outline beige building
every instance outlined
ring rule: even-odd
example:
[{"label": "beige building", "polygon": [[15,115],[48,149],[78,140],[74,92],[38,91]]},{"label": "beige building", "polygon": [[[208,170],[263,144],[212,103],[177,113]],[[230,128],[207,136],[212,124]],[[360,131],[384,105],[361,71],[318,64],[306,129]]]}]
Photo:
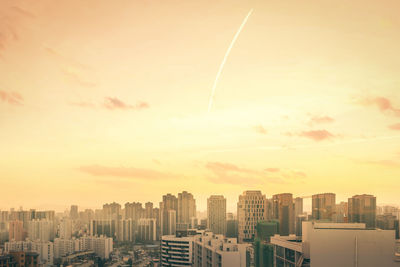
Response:
[{"label": "beige building", "polygon": [[273,218],[279,221],[279,234],[284,235],[294,234],[294,227],[295,223],[294,218],[294,209],[293,198],[292,194],[288,193],[281,194],[277,194],[273,196]]},{"label": "beige building", "polygon": [[207,200],[207,228],[211,231],[216,234],[221,234],[225,235],[226,233],[226,198],[225,198],[221,195],[212,195],[214,196],[210,196]]},{"label": "beige building", "polygon": [[247,242],[251,242],[254,238],[256,233],[256,226],[259,221],[267,220],[267,201],[266,196],[261,193],[261,191],[246,191],[241,195],[239,196],[239,200],[237,205],[238,227],[238,239],[239,243]]},{"label": "beige building", "polygon": [[317,194],[312,196],[312,216],[314,220],[320,220],[333,221],[334,216],[336,208],[336,195],[333,193],[324,193],[322,194]]}]

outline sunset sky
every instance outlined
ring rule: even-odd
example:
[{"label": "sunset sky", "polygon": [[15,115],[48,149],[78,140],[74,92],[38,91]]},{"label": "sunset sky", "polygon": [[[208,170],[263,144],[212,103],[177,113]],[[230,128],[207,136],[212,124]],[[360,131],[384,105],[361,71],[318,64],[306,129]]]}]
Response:
[{"label": "sunset sky", "polygon": [[[235,211],[238,195],[245,190],[259,189],[269,197],[277,193],[291,192],[295,196],[306,196],[316,193],[335,192],[339,202],[355,194],[369,193],[376,195],[378,204],[400,204],[400,2],[396,0],[337,0],[278,1],[194,0],[59,0],[0,0],[0,210],[14,207],[63,209],[72,204],[93,208],[109,202],[153,201],[157,206],[163,194],[186,190],[194,194],[199,210],[206,210],[206,198],[212,194],[222,194],[227,197],[229,211]],[[223,57],[242,21],[252,8],[252,13],[231,51],[220,77],[211,111],[207,111],[212,86]]]}]

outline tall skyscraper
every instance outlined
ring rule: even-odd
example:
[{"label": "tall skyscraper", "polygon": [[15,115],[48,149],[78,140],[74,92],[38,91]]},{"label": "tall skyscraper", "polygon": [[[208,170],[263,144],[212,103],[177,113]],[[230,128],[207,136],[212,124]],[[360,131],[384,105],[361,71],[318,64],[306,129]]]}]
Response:
[{"label": "tall skyscraper", "polygon": [[266,196],[261,193],[261,191],[246,191],[241,195],[239,196],[239,200],[237,206],[238,228],[238,239],[240,243],[247,242],[252,242],[255,236],[256,232],[256,226],[258,222],[266,220],[267,214],[266,205],[267,201]]},{"label": "tall skyscraper", "polygon": [[294,200],[294,216],[296,217],[303,214],[303,198],[299,197],[296,197]]},{"label": "tall skyscraper", "polygon": [[332,221],[333,218],[335,213],[336,205],[336,195],[333,193],[325,193],[321,194],[317,194],[312,196],[312,216],[314,220],[325,220]]},{"label": "tall skyscraper", "polygon": [[[160,225],[161,235],[170,235],[175,234],[176,226],[176,221],[177,217],[176,213],[178,206],[178,202],[177,198],[173,195],[172,194],[168,194],[163,196],[163,200],[160,204]],[[173,219],[172,216],[176,216]],[[175,211],[173,212],[168,212],[170,211]]]},{"label": "tall skyscraper", "polygon": [[140,220],[138,219],[143,218],[144,211],[141,203],[137,202],[133,202],[131,203],[127,202],[126,204],[125,202],[125,219],[132,219],[135,221]]},{"label": "tall skyscraper", "polygon": [[177,219],[177,223],[190,225],[191,219],[192,217],[196,217],[196,207],[195,200],[192,194],[185,191],[182,191],[184,192],[178,194],[178,202]]},{"label": "tall skyscraper", "polygon": [[293,198],[292,194],[288,193],[284,193],[282,194],[277,194],[273,196],[273,218],[279,221],[279,234],[286,236],[290,234],[294,234],[294,209]]},{"label": "tall skyscraper", "polygon": [[152,202],[149,202],[145,203],[145,216],[143,217],[147,218],[151,218],[155,217],[153,215],[153,204]]},{"label": "tall skyscraper", "polygon": [[226,233],[226,199],[221,195],[212,195],[214,196],[210,196],[207,200],[207,212],[208,224],[207,228],[216,234],[221,234],[225,235]]},{"label": "tall skyscraper", "polygon": [[60,223],[59,234],[60,238],[65,239],[71,239],[72,237],[72,223],[70,219],[65,218],[64,217]]},{"label": "tall skyscraper", "polygon": [[372,195],[362,194],[364,195],[356,195],[348,199],[348,221],[355,223],[365,223],[367,228],[376,228],[376,197]]},{"label": "tall skyscraper", "polygon": [[70,212],[70,218],[73,220],[75,220],[79,218],[78,207],[77,205],[71,205]]},{"label": "tall skyscraper", "polygon": [[348,203],[346,202],[340,202],[340,203],[336,205],[336,213],[334,217],[334,222],[341,223],[347,223],[348,221]]},{"label": "tall skyscraper", "polygon": [[117,220],[121,219],[121,205],[115,202],[112,203],[103,205],[103,213],[104,219],[113,219]]},{"label": "tall skyscraper", "polygon": [[23,222],[18,220],[14,220],[16,221],[10,221],[9,224],[9,241],[23,241],[25,238],[24,230],[23,226]]}]

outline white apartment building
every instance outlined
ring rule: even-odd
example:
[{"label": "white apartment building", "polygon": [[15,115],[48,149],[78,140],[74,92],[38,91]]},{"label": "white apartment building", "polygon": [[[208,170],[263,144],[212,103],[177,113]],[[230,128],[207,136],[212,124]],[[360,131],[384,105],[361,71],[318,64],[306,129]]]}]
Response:
[{"label": "white apartment building", "polygon": [[56,258],[57,259],[70,254],[80,251],[79,243],[79,239],[66,239],[56,238],[54,241],[54,258]]},{"label": "white apartment building", "polygon": [[250,245],[248,244],[238,244],[236,238],[225,238],[224,235],[216,235],[211,232],[203,231],[200,235],[196,235],[194,238],[194,267],[246,267],[247,249]]},{"label": "white apartment building", "polygon": [[80,251],[90,251],[88,250],[94,251],[95,254],[104,259],[105,259],[109,258],[110,254],[113,250],[113,240],[112,238],[100,236],[101,237],[89,236],[84,236],[86,237],[81,237],[79,240],[79,245]]},{"label": "white apartment building", "polygon": [[14,241],[6,242],[4,245],[4,250],[7,254],[11,251],[35,252],[39,254],[40,263],[44,265],[53,265],[54,257],[54,249],[53,244],[52,242],[48,242],[36,241],[27,240],[25,241]]},{"label": "white apartment building", "polygon": [[160,266],[171,266],[175,267],[184,266],[192,266],[193,262],[193,251],[194,235],[198,233],[195,232],[186,236],[185,236],[167,235],[162,236],[161,241],[161,253]]},{"label": "white apartment building", "polygon": [[27,226],[28,238],[31,240],[39,240],[44,242],[53,240],[55,235],[55,230],[53,221],[45,220],[32,220],[27,222]]},{"label": "white apartment building", "polygon": [[271,238],[271,242],[274,246],[274,266],[291,266],[330,267],[345,266],[354,267],[370,267],[383,266],[388,267],[400,266],[395,261],[395,230],[382,230],[366,229],[365,224],[361,223],[327,223],[303,222],[302,233],[302,237],[290,236],[281,236],[277,235]]}]

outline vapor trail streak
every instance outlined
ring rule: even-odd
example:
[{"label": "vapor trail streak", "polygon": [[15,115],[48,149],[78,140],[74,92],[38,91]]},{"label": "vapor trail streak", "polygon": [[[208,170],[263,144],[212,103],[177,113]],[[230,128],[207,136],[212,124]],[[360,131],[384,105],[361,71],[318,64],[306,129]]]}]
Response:
[{"label": "vapor trail streak", "polygon": [[210,112],[212,105],[216,87],[220,76],[226,61],[235,42],[246,23],[248,19],[253,11],[253,9],[251,9],[243,21],[235,35],[228,48],[225,54],[222,62],[220,66],[213,85],[209,102],[208,108],[208,112]]}]

